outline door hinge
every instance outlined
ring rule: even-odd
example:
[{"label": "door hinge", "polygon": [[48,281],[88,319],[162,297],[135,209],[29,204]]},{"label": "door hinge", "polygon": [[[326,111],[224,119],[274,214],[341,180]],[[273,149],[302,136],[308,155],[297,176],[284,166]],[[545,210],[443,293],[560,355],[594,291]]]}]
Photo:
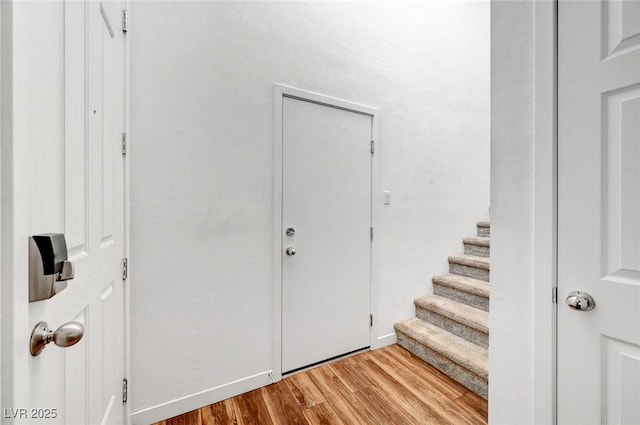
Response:
[{"label": "door hinge", "polygon": [[125,403],[127,402],[128,396],[128,381],[125,377],[125,379],[123,379],[122,396],[122,402]]},{"label": "door hinge", "polygon": [[370,314],[370,326],[373,326],[373,314]]},{"label": "door hinge", "polygon": [[371,140],[370,145],[370,150],[371,154],[374,154],[375,148],[374,144],[374,140]]},{"label": "door hinge", "polygon": [[552,290],[552,302],[555,304],[557,304],[557,287],[554,287]]},{"label": "door hinge", "polygon": [[373,241],[374,235],[374,231],[373,227],[370,227],[370,241]]},{"label": "door hinge", "polygon": [[128,14],[126,9],[125,8],[122,12],[122,30],[125,35],[128,31],[128,27],[129,26],[128,19]]},{"label": "door hinge", "polygon": [[128,133],[124,132],[122,134],[122,147],[121,151],[123,156],[127,155],[127,134]]},{"label": "door hinge", "polygon": [[128,258],[123,258],[122,264],[123,266],[122,280],[125,281],[127,280],[128,276]]}]

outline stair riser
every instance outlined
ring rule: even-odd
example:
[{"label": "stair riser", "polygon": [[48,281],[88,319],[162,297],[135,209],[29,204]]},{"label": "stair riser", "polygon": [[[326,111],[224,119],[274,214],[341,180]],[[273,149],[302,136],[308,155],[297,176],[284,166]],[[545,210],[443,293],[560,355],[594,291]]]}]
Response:
[{"label": "stair riser", "polygon": [[490,228],[488,227],[477,227],[477,236],[480,237],[490,237]]},{"label": "stair riser", "polygon": [[486,246],[474,245],[465,243],[464,246],[464,254],[473,255],[483,257],[490,257],[490,247]]},{"label": "stair riser", "polygon": [[453,334],[461,337],[484,348],[488,348],[489,341],[488,334],[482,332],[476,329],[470,327],[464,324],[426,309],[416,306],[416,316],[420,319],[433,324]]},{"label": "stair riser", "polygon": [[476,295],[434,282],[433,285],[433,293],[462,303],[485,311],[489,311],[489,299]]},{"label": "stair riser", "polygon": [[489,281],[489,270],[482,269],[465,265],[454,263],[450,263],[449,270],[450,273],[469,277],[485,281]]},{"label": "stair riser", "polygon": [[488,398],[488,384],[487,380],[466,369],[449,359],[423,345],[401,332],[397,332],[397,343],[401,346],[450,377],[480,396],[486,399]]}]

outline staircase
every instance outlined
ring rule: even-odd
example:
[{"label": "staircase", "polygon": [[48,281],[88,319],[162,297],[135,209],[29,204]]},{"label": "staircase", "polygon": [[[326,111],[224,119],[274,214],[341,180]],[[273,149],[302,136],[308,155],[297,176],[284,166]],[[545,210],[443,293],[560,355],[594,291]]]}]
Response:
[{"label": "staircase", "polygon": [[488,398],[488,330],[490,250],[490,222],[477,222],[477,237],[464,238],[464,254],[449,256],[449,274],[433,277],[433,295],[428,295],[415,299],[416,317],[395,324],[398,344],[484,398]]}]

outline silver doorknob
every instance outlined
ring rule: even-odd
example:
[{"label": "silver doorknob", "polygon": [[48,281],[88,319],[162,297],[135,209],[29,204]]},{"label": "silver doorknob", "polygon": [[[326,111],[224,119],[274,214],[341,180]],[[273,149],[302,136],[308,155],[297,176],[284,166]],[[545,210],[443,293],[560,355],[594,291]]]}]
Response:
[{"label": "silver doorknob", "polygon": [[571,291],[566,298],[566,302],[569,307],[575,310],[586,311],[592,310],[595,306],[595,302],[592,296],[585,292],[579,291]]},{"label": "silver doorknob", "polygon": [[84,326],[78,322],[68,322],[62,325],[55,331],[50,331],[47,322],[39,322],[34,328],[31,335],[30,346],[30,351],[32,356],[38,356],[46,346],[48,344],[53,341],[57,346],[64,347],[68,347],[76,344],[82,339],[84,332]]},{"label": "silver doorknob", "polygon": [[293,247],[288,247],[286,250],[286,254],[289,256],[294,256],[296,253],[296,249]]}]

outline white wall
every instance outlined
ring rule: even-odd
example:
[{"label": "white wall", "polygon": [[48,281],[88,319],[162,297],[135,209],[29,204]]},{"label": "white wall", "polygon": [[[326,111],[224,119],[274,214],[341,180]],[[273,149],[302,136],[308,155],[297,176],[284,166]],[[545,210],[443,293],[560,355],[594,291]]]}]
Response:
[{"label": "white wall", "polygon": [[555,199],[556,193],[555,142],[555,14],[553,2],[515,1],[495,1],[491,1],[491,144],[492,268],[491,273],[489,387],[489,421],[493,424],[529,424],[553,423],[555,414],[554,400],[555,310],[551,295],[555,280]]},{"label": "white wall", "polygon": [[377,236],[380,249],[377,345],[393,341],[393,323],[414,315],[412,299],[431,291],[430,276],[447,271],[447,255],[462,252],[461,238],[475,233],[475,221],[488,218],[489,196],[489,5],[481,2],[370,3],[348,2],[152,2],[131,4],[131,168],[132,408],[135,420],[158,419],[269,381],[265,375],[271,368],[272,119],[272,84],[277,82],[380,108],[380,132],[381,190],[391,190],[392,206],[381,208]]}]

